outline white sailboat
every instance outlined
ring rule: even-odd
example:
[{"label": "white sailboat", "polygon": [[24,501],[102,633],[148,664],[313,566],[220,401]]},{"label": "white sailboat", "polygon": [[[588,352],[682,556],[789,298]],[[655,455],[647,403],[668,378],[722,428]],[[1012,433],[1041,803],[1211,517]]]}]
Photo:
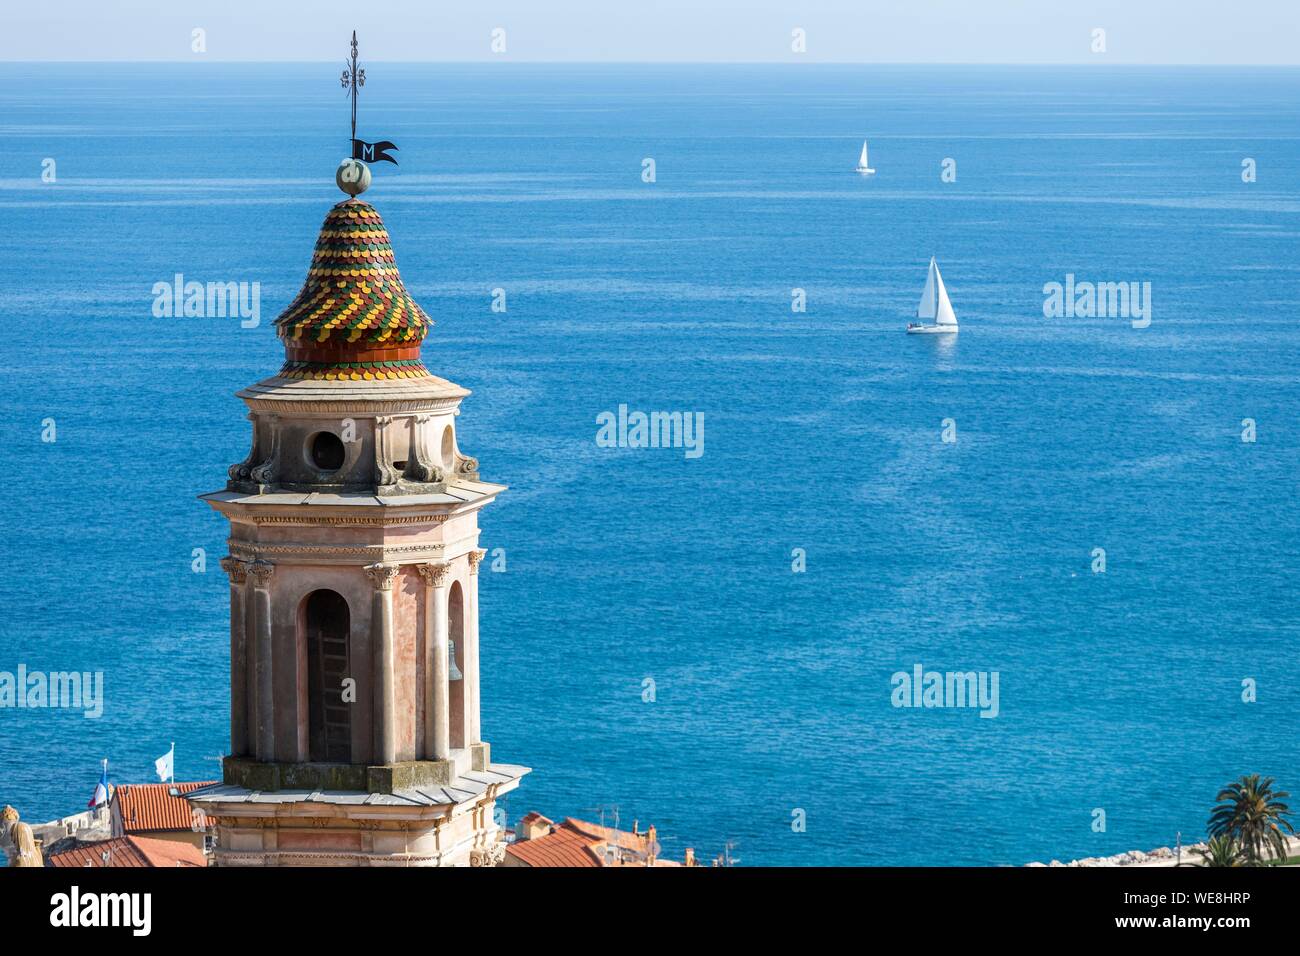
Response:
[{"label": "white sailboat", "polygon": [[[923,322],[909,323],[907,330],[908,334],[942,333],[958,333],[958,324],[935,259],[931,257],[926,284],[917,311],[917,317]],[[924,324],[927,319],[931,324]]]},{"label": "white sailboat", "polygon": [[867,142],[864,140],[859,160],[855,172],[864,175],[874,175],[875,170],[869,166]]}]

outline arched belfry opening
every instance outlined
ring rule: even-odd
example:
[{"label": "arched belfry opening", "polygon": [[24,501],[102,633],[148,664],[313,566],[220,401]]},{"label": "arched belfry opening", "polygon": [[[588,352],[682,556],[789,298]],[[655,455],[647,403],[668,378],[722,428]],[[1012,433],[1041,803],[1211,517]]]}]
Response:
[{"label": "arched belfry opening", "polygon": [[449,742],[453,751],[466,747],[465,652],[465,627],[464,598],[460,582],[456,581],[450,587],[448,597],[449,675]]},{"label": "arched belfry opening", "polygon": [[346,600],[335,591],[323,589],[312,592],[304,599],[301,611],[301,625],[306,647],[308,678],[307,722],[309,760],[313,762],[352,763],[351,704],[344,701],[344,681],[352,677],[349,646],[350,612]]}]

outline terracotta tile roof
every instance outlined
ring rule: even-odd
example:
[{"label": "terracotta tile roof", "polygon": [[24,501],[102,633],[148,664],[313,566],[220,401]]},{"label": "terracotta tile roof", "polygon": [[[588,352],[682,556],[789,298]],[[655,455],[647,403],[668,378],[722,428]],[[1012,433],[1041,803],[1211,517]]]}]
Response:
[{"label": "terracotta tile roof", "polygon": [[217,781],[206,781],[171,784],[134,784],[118,786],[114,793],[114,811],[120,814],[123,830],[126,834],[156,831],[193,830],[191,808],[188,801],[179,796],[171,796],[169,791],[174,787],[181,794],[212,784]]},{"label": "terracotta tile roof", "polygon": [[583,834],[591,841],[606,844],[611,843],[618,847],[640,853],[646,852],[649,844],[645,833],[635,834],[594,823],[573,818],[566,818],[561,825]]},{"label": "terracotta tile roof", "polygon": [[67,868],[96,867],[134,868],[193,867],[206,867],[207,863],[202,851],[188,843],[136,836],[127,836],[84,845],[49,857],[47,866]]},{"label": "terracotta tile roof", "polygon": [[[653,828],[646,832],[633,833],[574,818],[565,818],[562,823],[553,826],[547,834],[528,840],[518,840],[507,847],[506,852],[524,864],[536,867],[646,866],[652,847]],[[519,829],[526,830],[529,823],[550,825],[550,821],[539,813],[531,812],[522,819]],[[654,866],[681,866],[679,862],[661,859],[656,855]],[[609,847],[617,847],[619,852],[607,853]]]},{"label": "terracotta tile roof", "polygon": [[386,229],[377,211],[368,202],[353,198],[340,202],[329,211],[319,233],[306,281],[296,298],[274,322],[286,350],[286,363],[279,374],[289,378],[369,380],[429,376],[419,357],[420,346],[433,322],[405,290]]},{"label": "terracotta tile roof", "polygon": [[544,836],[529,840],[516,842],[507,846],[506,853],[531,867],[600,867],[602,863],[591,841],[580,832],[561,826]]}]

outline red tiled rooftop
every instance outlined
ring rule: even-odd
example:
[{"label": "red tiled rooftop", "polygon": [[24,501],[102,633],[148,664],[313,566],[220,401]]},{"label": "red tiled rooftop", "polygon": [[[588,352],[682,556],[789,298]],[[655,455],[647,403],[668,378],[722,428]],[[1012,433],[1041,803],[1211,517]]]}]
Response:
[{"label": "red tiled rooftop", "polygon": [[523,864],[534,867],[683,866],[679,862],[660,859],[657,855],[659,849],[653,826],[644,832],[630,832],[570,817],[556,825],[536,811],[525,814],[520,823],[518,831],[543,833],[533,839],[521,838],[507,846],[506,853]]},{"label": "red tiled rooftop", "polygon": [[183,866],[206,867],[206,861],[202,852],[191,844],[173,841],[136,836],[127,836],[90,844],[49,856],[47,866],[67,868],[96,867],[158,868]]},{"label": "red tiled rooftop", "polygon": [[599,867],[601,862],[592,846],[592,840],[575,830],[561,826],[544,836],[530,840],[514,842],[505,851],[530,867]]},{"label": "red tiled rooftop", "polygon": [[124,832],[128,834],[143,832],[193,829],[191,808],[189,803],[180,796],[171,796],[170,790],[174,788],[178,793],[184,794],[215,781],[198,782],[122,785],[115,790],[113,798],[119,812]]},{"label": "red tiled rooftop", "polygon": [[577,831],[587,837],[592,842],[607,843],[639,853],[646,853],[648,841],[646,833],[637,834],[570,817],[564,820],[561,826]]}]

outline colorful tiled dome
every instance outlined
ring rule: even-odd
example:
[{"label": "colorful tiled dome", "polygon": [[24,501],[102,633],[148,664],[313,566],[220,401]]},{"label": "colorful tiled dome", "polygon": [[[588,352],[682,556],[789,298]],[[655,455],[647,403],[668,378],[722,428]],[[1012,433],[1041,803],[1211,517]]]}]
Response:
[{"label": "colorful tiled dome", "polygon": [[279,375],[299,379],[382,379],[423,377],[429,374],[419,359],[420,346],[433,322],[404,289],[387,232],[377,211],[366,202],[352,197],[332,207],[321,228],[305,284],[295,299],[276,320],[275,325],[286,350],[286,362]]}]

